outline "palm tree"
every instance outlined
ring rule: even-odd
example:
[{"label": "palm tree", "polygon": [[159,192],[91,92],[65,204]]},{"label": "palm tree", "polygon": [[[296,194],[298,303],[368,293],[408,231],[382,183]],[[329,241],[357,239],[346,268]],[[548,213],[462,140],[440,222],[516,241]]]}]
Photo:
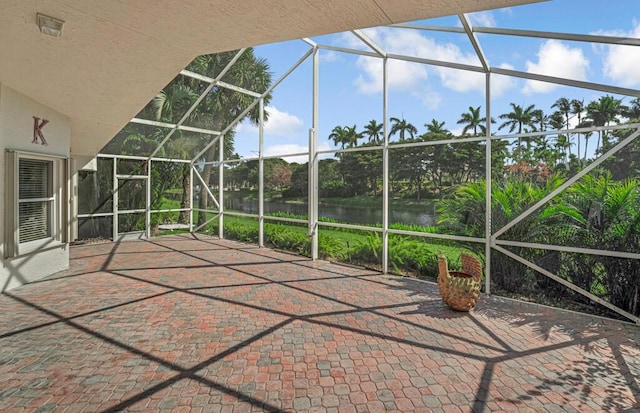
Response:
[{"label": "palm tree", "polygon": [[348,141],[346,132],[344,127],[340,126],[337,126],[333,128],[331,133],[328,138],[332,140],[336,146],[340,143],[341,149],[344,149],[345,145]]},{"label": "palm tree", "polygon": [[[557,108],[559,112],[563,114],[565,118],[565,129],[569,129],[569,123],[571,108],[571,104],[570,100],[564,97],[560,97],[562,98],[557,99],[555,103],[550,107]],[[567,134],[567,138],[569,155],[571,155],[571,138],[569,134]]]},{"label": "palm tree", "polygon": [[640,120],[640,98],[637,97],[631,101],[629,105],[621,106],[622,112],[621,114],[632,122]]},{"label": "palm tree", "polygon": [[[214,87],[204,100],[200,103],[197,113],[192,114],[192,118],[197,120],[199,126],[215,130],[222,130],[252,104],[255,99],[251,96],[221,87]],[[225,81],[234,85],[259,93],[263,93],[270,87],[272,80],[272,74],[269,70],[269,66],[266,60],[255,55],[253,48],[248,48],[225,75]],[[200,56],[189,65],[187,69],[210,77],[215,78],[237,53],[237,51],[232,51]],[[213,144],[205,154],[206,161],[202,175],[204,182],[208,184],[211,178],[212,164],[215,159],[217,148]],[[201,190],[199,201],[199,209],[206,210],[208,202],[208,194],[204,185]],[[228,134],[225,138],[225,157],[229,157],[233,152],[233,139],[232,134]],[[245,117],[257,124],[260,116],[258,104]],[[204,225],[206,213],[198,213],[198,225]],[[269,103],[272,95],[268,94],[264,99],[265,106]]]},{"label": "palm tree", "polygon": [[373,142],[377,144],[380,144],[384,125],[378,123],[374,118],[365,126],[363,134],[369,136],[369,142]]},{"label": "palm tree", "polygon": [[[546,134],[534,139],[536,146],[533,150],[535,158],[539,161],[543,161],[548,164],[555,164],[555,159],[549,146],[549,141]],[[534,130],[542,132],[546,131],[551,121],[550,117],[544,114],[543,109],[537,109],[533,111],[532,121]]]},{"label": "palm tree", "polygon": [[[578,213],[572,223],[575,224],[574,240],[570,240],[575,245],[614,251],[637,251],[640,247],[640,211],[637,207],[640,203],[640,182],[637,178],[620,181],[611,179],[610,175],[605,174],[601,176],[586,175],[567,190],[566,204]],[[594,256],[593,259],[601,264],[584,266],[591,272],[591,280],[598,278],[605,288],[603,295],[613,304],[635,315],[640,314],[640,263],[636,260],[622,260],[604,256]],[[589,284],[582,288],[588,288]]]},{"label": "palm tree", "polygon": [[[507,119],[497,128],[500,130],[506,127],[509,127],[509,134],[516,130],[519,135],[523,132],[523,128],[527,127],[531,127],[534,132],[536,129],[533,123],[534,119],[535,105],[533,104],[523,109],[524,108],[511,102],[512,112],[506,113],[499,116],[500,119]],[[519,136],[518,141],[518,150],[521,146],[521,139]]]},{"label": "palm tree", "polygon": [[569,129],[569,121],[570,117],[569,116],[571,112],[571,101],[564,97],[560,97],[562,98],[557,99],[555,103],[550,107],[554,108],[557,108],[559,112],[560,112],[564,115],[565,119],[565,123],[566,129]]},{"label": "palm tree", "polygon": [[390,131],[390,137],[399,132],[399,140],[401,141],[405,140],[405,134],[408,133],[410,138],[414,138],[415,134],[417,134],[417,128],[413,125],[405,120],[404,118],[400,119],[391,116],[390,120],[392,124]]},{"label": "palm tree", "polygon": [[346,134],[346,144],[349,149],[358,145],[358,140],[362,138],[363,134],[356,131],[356,125],[354,124],[353,126],[349,127],[345,127],[344,130]]},{"label": "palm tree", "polygon": [[333,140],[335,145],[341,144],[341,149],[350,148],[356,146],[358,139],[362,138],[362,134],[357,132],[356,131],[356,125],[350,126],[335,126],[328,138]]},{"label": "palm tree", "polygon": [[[587,110],[586,118],[596,127],[607,126],[612,122],[617,124],[621,123],[617,117],[621,112],[621,101],[609,95],[599,97],[599,100],[590,102],[587,106],[586,110]],[[596,147],[596,151],[601,148],[600,144],[602,140],[602,147],[608,147],[608,135],[606,132],[600,131],[598,133],[598,139]]]},{"label": "palm tree", "polygon": [[532,112],[532,126],[534,129],[534,131],[545,131],[549,125],[550,120],[549,116],[545,115],[542,109],[537,109]]},{"label": "palm tree", "polygon": [[[477,181],[457,186],[453,196],[444,199],[438,203],[438,224],[457,234],[481,238],[485,233],[486,180]],[[492,182],[491,195],[491,222],[499,228],[507,223],[562,184],[563,180],[557,176],[552,176],[541,185],[520,179],[496,180]],[[513,238],[529,242],[537,242],[548,239],[559,231],[553,220],[557,214],[557,202],[553,201],[546,204],[540,212],[523,221],[509,231]],[[512,260],[501,254],[491,254],[492,282],[499,288],[514,292],[521,291],[530,275],[514,270]],[[521,252],[529,259],[534,260],[536,252],[531,250]],[[469,247],[480,254],[482,246],[469,243]]]},{"label": "palm tree", "polygon": [[[486,134],[486,126],[483,124],[486,123],[486,117],[480,117],[480,112],[481,106],[475,107],[469,106],[469,112],[462,113],[460,118],[457,122],[457,124],[463,124],[465,125],[461,134],[464,135],[471,129],[473,129],[473,136],[478,135],[478,128],[481,134]],[[491,119],[491,123],[495,123],[495,119]]]},{"label": "palm tree", "polygon": [[[572,99],[570,103],[571,107],[571,114],[577,116],[577,123],[579,126],[582,122],[582,114],[585,109],[584,104],[584,100]],[[580,134],[578,134],[577,139],[577,149],[578,159],[580,159],[581,147],[581,141]]]},{"label": "palm tree", "polygon": [[182,80],[177,78],[166,87],[153,98],[150,104],[155,120],[160,121],[164,121],[170,123],[177,123],[180,119],[198,97],[198,93],[193,89],[191,85],[184,83],[178,83]]},{"label": "palm tree", "polygon": [[[149,103],[155,120],[171,123],[177,123],[197,99],[198,95],[194,89],[197,85],[194,79],[178,76]],[[195,156],[197,147],[202,144],[203,136],[197,136],[193,135],[185,136],[178,129],[166,146],[172,157],[183,159],[188,159]],[[181,168],[181,175],[182,191],[180,209],[190,208],[191,178],[190,167],[186,162]],[[188,222],[188,211],[180,211],[178,222],[184,224]],[[192,115],[198,112],[198,107]]]},{"label": "palm tree", "polygon": [[584,134],[585,138],[584,153],[583,157],[583,161],[585,161],[587,157],[588,149],[588,141],[592,134],[592,132],[588,132]]},{"label": "palm tree", "polygon": [[427,128],[428,132],[435,133],[445,133],[449,132],[448,130],[444,128],[444,126],[445,122],[439,122],[435,119],[432,119],[431,123],[427,124],[425,124],[426,129]]},{"label": "palm tree", "polygon": [[[549,118],[549,126],[554,130],[558,131],[564,129],[565,120],[563,114],[559,111],[555,111]],[[564,159],[565,165],[568,161],[568,155],[567,151],[568,147],[568,141],[566,135],[556,135],[556,144],[555,146],[558,151],[562,151],[564,154]]]},{"label": "palm tree", "polygon": [[[173,137],[169,142],[167,150],[171,155],[173,157],[181,159],[191,159],[196,153],[201,144],[200,139],[196,139],[192,136],[185,136],[180,133],[182,131],[177,131],[178,137]],[[191,175],[190,171],[191,167],[188,163],[182,163],[181,170],[181,176],[182,192],[180,204],[180,208],[183,209],[190,208],[191,204],[190,196],[191,192]],[[178,223],[187,224],[189,217],[189,212],[184,210],[179,213]]]}]

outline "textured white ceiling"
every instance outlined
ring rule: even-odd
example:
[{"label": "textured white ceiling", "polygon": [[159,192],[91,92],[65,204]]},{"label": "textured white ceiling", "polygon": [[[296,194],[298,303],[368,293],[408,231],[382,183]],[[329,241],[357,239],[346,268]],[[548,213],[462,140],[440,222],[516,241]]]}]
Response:
[{"label": "textured white ceiling", "polygon": [[[251,0],[238,1],[217,0],[0,0],[0,82],[68,116],[72,127],[72,155],[93,155],[112,137],[167,83],[197,55],[280,41],[420,19],[530,3],[538,0]],[[36,25],[37,12],[65,20],[63,36],[56,39],[41,35]]]}]

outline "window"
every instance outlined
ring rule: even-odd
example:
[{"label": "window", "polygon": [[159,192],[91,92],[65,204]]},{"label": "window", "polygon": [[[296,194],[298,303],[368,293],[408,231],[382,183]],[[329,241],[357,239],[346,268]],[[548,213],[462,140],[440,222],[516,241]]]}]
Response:
[{"label": "window", "polygon": [[5,226],[6,230],[5,257],[9,258],[33,252],[37,250],[57,246],[66,241],[67,216],[64,199],[66,199],[66,159],[18,152],[8,151],[6,159],[6,177]]},{"label": "window", "polygon": [[19,158],[19,198],[18,231],[20,244],[52,237],[52,230],[53,224],[52,220],[55,203],[52,188],[53,161],[35,159]]}]

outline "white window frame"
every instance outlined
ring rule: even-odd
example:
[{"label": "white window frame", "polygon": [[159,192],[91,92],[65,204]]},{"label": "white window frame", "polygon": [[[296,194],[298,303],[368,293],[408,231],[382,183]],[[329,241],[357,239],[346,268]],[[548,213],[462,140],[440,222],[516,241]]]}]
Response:
[{"label": "white window frame", "polygon": [[[67,190],[68,163],[67,158],[50,155],[9,150],[6,154],[5,195],[5,258],[12,258],[52,248],[57,248],[67,243],[68,237],[69,219],[66,206]],[[21,159],[30,159],[51,162],[51,180],[50,197],[19,199],[19,164]],[[19,210],[20,204],[43,201],[49,203],[50,212],[49,221],[49,235],[40,239],[20,243],[19,226]]]}]

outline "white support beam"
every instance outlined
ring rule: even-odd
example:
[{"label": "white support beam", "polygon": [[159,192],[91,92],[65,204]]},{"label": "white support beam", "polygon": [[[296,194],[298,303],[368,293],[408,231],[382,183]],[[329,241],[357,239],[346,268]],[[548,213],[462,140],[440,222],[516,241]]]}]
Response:
[{"label": "white support beam", "polygon": [[492,242],[502,235],[511,228],[526,218],[539,208],[552,199],[557,195],[565,190],[571,185],[596,168],[602,163],[630,143],[640,135],[640,128],[633,133],[621,141],[608,151],[571,178],[566,181],[561,185],[506,225],[496,232],[492,237]]},{"label": "white support beam", "polygon": [[180,75],[184,75],[183,76],[192,78],[209,84],[213,83],[216,79],[207,76],[190,71],[189,71],[185,69],[180,72]]},{"label": "white support beam", "polygon": [[260,98],[259,107],[259,145],[258,174],[258,192],[259,190],[258,198],[259,232],[258,243],[259,247],[264,248],[264,160],[263,156],[264,152],[264,99]]},{"label": "white support beam", "polygon": [[361,30],[353,30],[352,33],[360,40],[371,49],[380,57],[384,58],[387,54],[385,50],[371,39]]},{"label": "white support beam", "polygon": [[320,57],[319,50],[316,46],[313,50],[312,98],[312,129],[310,135],[309,151],[311,160],[310,165],[311,167],[308,179],[312,182],[310,196],[308,195],[308,202],[313,202],[312,215],[308,217],[312,229],[311,234],[312,241],[311,256],[312,260],[317,260],[319,257],[319,236],[318,231],[319,211],[319,158],[317,154],[318,148],[319,114],[319,75]]},{"label": "white support beam", "polygon": [[530,80],[534,80],[567,86],[599,91],[607,93],[631,96],[640,96],[640,90],[619,87],[590,82],[580,81],[544,75],[525,72],[510,69],[491,67],[490,72],[497,74],[511,76]]},{"label": "white support beam", "polygon": [[328,45],[323,45],[321,44],[317,46],[319,49],[340,52],[345,53],[365,56],[372,57],[381,57],[377,53],[369,51],[360,50],[341,47]]},{"label": "white support beam", "polygon": [[383,88],[382,92],[383,96],[383,105],[382,109],[383,113],[383,155],[382,159],[383,167],[382,218],[382,273],[387,274],[389,270],[389,180],[389,160],[388,111],[388,58],[383,58]]},{"label": "white support beam", "polygon": [[604,250],[566,246],[524,242],[501,240],[496,240],[494,245],[510,246],[514,247],[536,249],[556,251],[598,256],[604,256],[616,258],[640,260],[640,253],[627,252],[621,251]]},{"label": "white support beam", "polygon": [[[192,230],[192,232],[196,232],[202,228],[206,227],[206,225],[213,221],[215,219],[221,217],[221,213],[219,213],[208,219],[202,224]],[[209,212],[211,211],[196,209],[199,213],[204,213]]]},{"label": "white support beam", "polygon": [[485,73],[485,71],[482,67],[460,63],[450,62],[432,59],[428,59],[424,58],[388,53],[387,57],[392,59],[410,62],[426,64],[436,66],[445,67],[462,70],[483,73]]},{"label": "white support beam", "polygon": [[302,38],[301,40],[313,48],[315,48],[319,45],[317,43],[309,38]]},{"label": "white support beam", "polygon": [[151,238],[151,176],[152,162],[149,158],[146,165],[147,169],[146,183],[145,190],[145,232],[146,238]]},{"label": "white support beam", "polygon": [[631,320],[637,324],[640,324],[640,318],[633,315],[596,296],[564,279],[539,266],[500,246],[493,247],[498,251],[511,258],[540,273],[570,289],[609,309]]},{"label": "white support beam", "polygon": [[[480,238],[463,236],[453,235],[438,233],[432,233],[412,231],[405,230],[389,229],[388,232],[394,234],[405,235],[428,238],[435,239],[440,239],[456,241],[464,242],[468,242],[482,244],[486,243],[486,240],[484,238]],[[350,225],[346,227],[348,228],[354,227]]]},{"label": "white support beam", "polygon": [[218,157],[219,163],[218,167],[219,175],[219,213],[219,238],[224,240],[224,165],[222,161],[224,160],[224,135],[219,141],[219,152]]},{"label": "white support beam", "polygon": [[493,135],[492,140],[499,140],[531,137],[566,134],[580,134],[602,131],[622,130],[624,129],[631,130],[640,128],[640,123],[631,123],[633,124],[616,125],[596,127],[579,128],[556,130],[550,130],[538,132],[532,132],[516,134],[498,135]]},{"label": "white support beam", "polygon": [[[175,129],[198,133],[203,134],[216,135],[220,135],[221,132],[213,130],[200,128],[189,126],[156,121],[146,119],[136,118],[130,119],[130,123],[140,124],[158,127],[170,129],[175,130]],[[153,158],[154,154],[152,156],[148,156],[143,158],[146,159]]]},{"label": "white support beam", "polygon": [[207,183],[204,180],[199,172],[195,169],[193,169],[193,171],[205,189],[207,193],[212,200],[216,206],[216,207],[220,209],[220,204],[210,190]]},{"label": "white support beam", "polygon": [[[219,136],[223,136],[232,129],[255,107],[259,100],[260,99],[254,99],[253,103],[252,103],[239,115],[222,131]],[[216,139],[212,140],[197,154],[192,159],[192,163],[194,163],[203,155],[209,150],[209,148],[215,144],[218,137]],[[219,140],[222,141],[222,139]]]},{"label": "white support beam", "polygon": [[[239,50],[213,81],[209,84],[178,122],[176,126],[179,127],[188,119],[196,108],[215,86],[216,82],[224,76],[244,53],[248,49],[244,48]],[[158,152],[170,138],[177,129],[174,128],[165,136],[149,157],[150,159],[158,153]]]},{"label": "white support beam", "polygon": [[459,27],[437,26],[431,26],[414,24],[406,23],[401,23],[397,24],[393,24],[388,27],[407,29],[419,30],[440,32],[457,33],[464,34],[465,30]]},{"label": "white support beam", "polygon": [[[276,86],[277,86],[309,57],[314,49],[310,49],[288,70],[265,91],[260,97],[265,97],[271,93]],[[221,136],[225,134],[235,127],[258,103],[260,99],[255,98],[253,102],[239,115],[223,130],[220,132]],[[192,163],[194,163],[216,142],[210,142],[199,152],[192,159]],[[222,165],[222,159],[220,161]]]},{"label": "white support beam", "polygon": [[483,27],[474,27],[473,31],[477,33],[514,36],[549,39],[583,42],[617,45],[640,46],[640,38],[635,38],[598,35],[593,35],[575,34],[556,32],[512,29]]},{"label": "white support beam", "polygon": [[[112,159],[116,158],[121,159],[139,160],[143,161],[148,160],[148,157],[144,156],[121,155],[107,154],[98,154],[95,158],[108,159]],[[181,159],[165,158],[159,158],[155,157],[150,160],[156,161],[169,162],[186,163],[190,163],[190,160]]]},{"label": "white support beam", "polygon": [[113,202],[112,210],[113,214],[112,221],[112,232],[113,242],[117,242],[118,238],[118,206],[119,198],[118,189],[117,166],[117,158],[113,158],[113,162],[112,166],[113,168],[112,174],[113,190]]},{"label": "white support beam", "polygon": [[190,233],[194,233],[193,229],[194,227],[193,225],[194,197],[194,171],[196,166],[190,163],[189,168],[189,229]]},{"label": "white support beam", "polygon": [[468,37],[485,72],[489,72],[489,65],[485,55],[475,34],[472,30],[472,26],[467,15],[463,14],[459,14],[458,16],[465,31]]},{"label": "white support beam", "polygon": [[220,81],[217,81],[216,84],[221,87],[224,88],[254,97],[255,98],[260,98],[262,94],[255,92],[251,91],[247,89],[237,86],[224,82]]},{"label": "white support beam", "polygon": [[491,295],[491,250],[492,228],[492,150],[491,127],[491,73],[487,72],[485,76],[485,84],[486,126],[485,136],[486,140],[485,145],[485,232],[485,294]]}]

